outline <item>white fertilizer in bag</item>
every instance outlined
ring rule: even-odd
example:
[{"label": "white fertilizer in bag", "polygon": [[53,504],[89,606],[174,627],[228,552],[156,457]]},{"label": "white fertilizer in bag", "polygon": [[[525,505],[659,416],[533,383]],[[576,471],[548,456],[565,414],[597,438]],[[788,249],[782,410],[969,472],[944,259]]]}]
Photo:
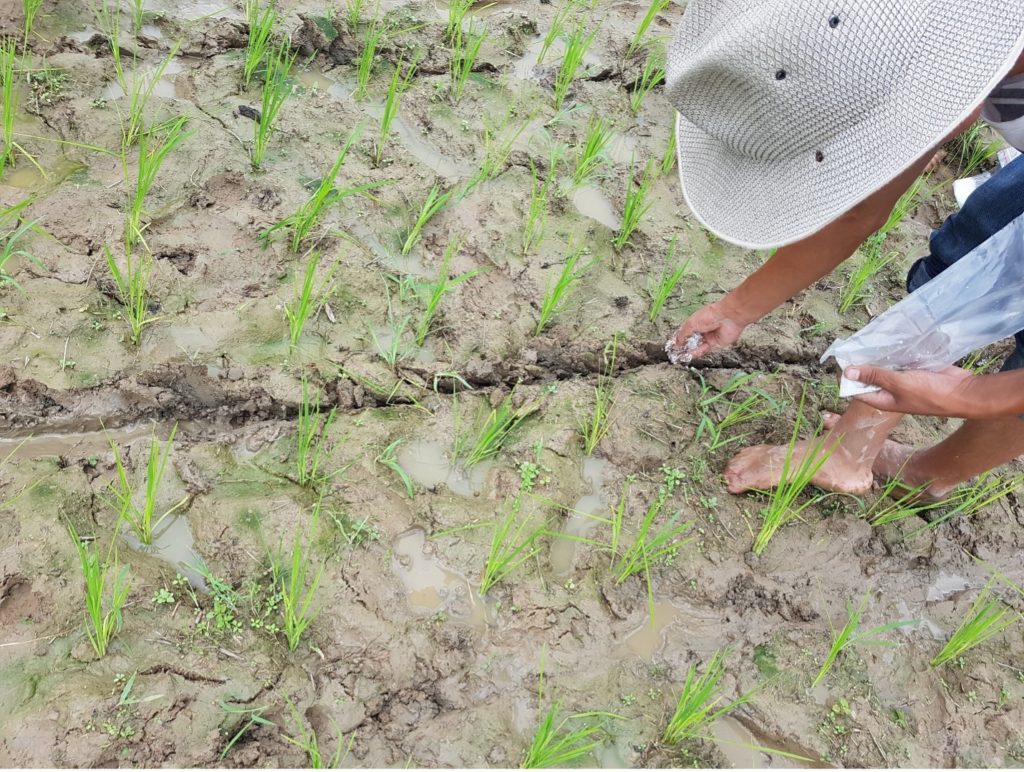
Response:
[{"label": "white fertilizer in bag", "polygon": [[[872,365],[897,370],[920,369],[936,371],[947,367],[973,351],[1024,329],[1024,218],[1023,214],[956,263],[847,339],[837,339],[824,354],[821,362],[833,356],[843,369],[853,365]],[[877,387],[850,381],[843,377],[839,395],[849,397],[877,391]]]}]

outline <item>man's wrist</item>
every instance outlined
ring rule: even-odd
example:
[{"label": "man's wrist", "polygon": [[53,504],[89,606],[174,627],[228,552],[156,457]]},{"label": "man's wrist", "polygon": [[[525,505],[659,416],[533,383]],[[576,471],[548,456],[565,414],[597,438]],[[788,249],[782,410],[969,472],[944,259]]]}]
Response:
[{"label": "man's wrist", "polygon": [[740,286],[728,293],[716,303],[723,316],[744,327],[748,326],[759,321],[767,312],[762,313],[750,300],[742,284]]}]

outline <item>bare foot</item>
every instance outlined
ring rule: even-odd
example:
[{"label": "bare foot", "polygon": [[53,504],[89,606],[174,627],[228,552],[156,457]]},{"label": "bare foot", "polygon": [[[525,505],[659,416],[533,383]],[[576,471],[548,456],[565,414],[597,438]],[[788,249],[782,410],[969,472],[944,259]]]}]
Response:
[{"label": "bare foot", "polygon": [[[751,490],[765,490],[775,487],[780,483],[789,446],[776,446],[760,445],[744,449],[729,462],[724,473],[730,493],[736,494]],[[832,491],[859,495],[867,492],[872,488],[873,478],[872,471],[848,458],[841,448],[836,448],[810,481],[817,487]],[[790,466],[791,470],[798,469],[808,449],[808,443],[803,442],[796,444]],[[816,442],[816,447],[823,447]]]},{"label": "bare foot", "polygon": [[[914,460],[917,450],[912,446],[887,440],[884,444],[872,467],[873,476],[881,483],[885,484],[898,477],[902,485],[896,487],[892,492],[893,498],[900,498],[929,481],[915,471]],[[933,481],[916,497],[923,502],[938,502],[947,498],[956,486],[942,485]],[[823,425],[831,431],[842,416],[827,411],[823,413]]]}]

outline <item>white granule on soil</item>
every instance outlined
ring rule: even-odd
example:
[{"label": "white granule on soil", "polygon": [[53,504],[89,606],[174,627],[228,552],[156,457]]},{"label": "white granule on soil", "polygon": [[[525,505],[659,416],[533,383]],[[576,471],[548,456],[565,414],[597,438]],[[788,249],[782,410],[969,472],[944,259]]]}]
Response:
[{"label": "white granule on soil", "polygon": [[687,365],[691,363],[693,358],[693,352],[705,342],[702,333],[694,333],[685,342],[683,346],[679,346],[675,341],[675,338],[669,340],[665,346],[665,350],[671,363],[675,365]]}]

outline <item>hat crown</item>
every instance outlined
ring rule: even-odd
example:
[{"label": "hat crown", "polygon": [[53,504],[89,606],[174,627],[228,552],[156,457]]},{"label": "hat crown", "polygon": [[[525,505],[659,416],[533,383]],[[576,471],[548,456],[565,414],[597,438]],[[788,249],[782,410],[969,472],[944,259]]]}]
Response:
[{"label": "hat crown", "polygon": [[831,138],[882,108],[911,66],[917,42],[927,23],[930,0],[691,0],[669,54],[667,92],[675,107],[688,120],[738,154],[762,161],[777,161],[811,153],[823,158]]}]

